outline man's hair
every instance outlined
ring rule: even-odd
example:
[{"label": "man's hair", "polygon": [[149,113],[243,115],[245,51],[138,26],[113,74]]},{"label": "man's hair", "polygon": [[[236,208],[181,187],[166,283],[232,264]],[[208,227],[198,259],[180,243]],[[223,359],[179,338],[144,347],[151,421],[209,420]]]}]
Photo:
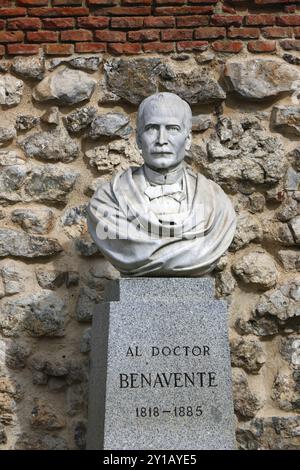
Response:
[{"label": "man's hair", "polygon": [[144,99],[139,106],[137,114],[137,135],[140,134],[144,119],[143,118],[146,107],[151,106],[153,110],[161,104],[166,104],[170,110],[170,114],[175,113],[181,107],[183,111],[183,121],[184,127],[187,133],[189,133],[192,127],[192,112],[190,107],[188,103],[182,99],[177,95],[173,93],[165,92],[159,92],[161,93],[156,93]]}]

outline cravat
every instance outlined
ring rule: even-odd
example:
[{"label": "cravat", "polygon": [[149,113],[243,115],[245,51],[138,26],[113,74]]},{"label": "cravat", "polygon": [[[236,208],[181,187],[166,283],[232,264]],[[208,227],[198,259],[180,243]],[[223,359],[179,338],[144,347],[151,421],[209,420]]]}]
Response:
[{"label": "cravat", "polygon": [[164,196],[169,196],[176,200],[176,201],[181,202],[186,196],[182,190],[181,188],[181,184],[180,183],[176,183],[174,184],[166,185],[162,185],[148,186],[144,192],[149,198],[151,200]]}]

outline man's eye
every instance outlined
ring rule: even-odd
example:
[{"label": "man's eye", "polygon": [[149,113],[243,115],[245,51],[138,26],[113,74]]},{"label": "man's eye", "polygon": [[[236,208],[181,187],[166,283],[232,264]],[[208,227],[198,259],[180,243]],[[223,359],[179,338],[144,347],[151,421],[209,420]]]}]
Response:
[{"label": "man's eye", "polygon": [[158,126],[154,125],[150,125],[146,127],[146,131],[150,131],[157,130],[158,128]]},{"label": "man's eye", "polygon": [[179,132],[180,130],[179,126],[167,126],[167,130],[171,131],[172,132]]}]

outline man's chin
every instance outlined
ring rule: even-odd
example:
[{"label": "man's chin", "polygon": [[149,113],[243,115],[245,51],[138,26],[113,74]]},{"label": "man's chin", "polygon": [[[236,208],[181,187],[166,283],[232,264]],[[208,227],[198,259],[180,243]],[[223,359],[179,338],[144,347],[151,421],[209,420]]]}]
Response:
[{"label": "man's chin", "polygon": [[152,162],[148,164],[151,168],[159,170],[160,169],[166,169],[170,168],[170,169],[178,164],[171,159],[164,157],[162,160],[158,159],[154,162]]},{"label": "man's chin", "polygon": [[153,167],[157,169],[167,169],[171,167],[172,165],[173,164],[169,164],[165,162],[164,162],[160,164],[155,164]]}]

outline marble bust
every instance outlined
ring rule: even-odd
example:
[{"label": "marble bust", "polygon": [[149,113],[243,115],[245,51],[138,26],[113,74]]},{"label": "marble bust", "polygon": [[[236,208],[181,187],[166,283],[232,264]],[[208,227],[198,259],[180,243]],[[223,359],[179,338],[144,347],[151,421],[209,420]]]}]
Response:
[{"label": "marble bust", "polygon": [[186,276],[201,276],[211,271],[229,246],[233,238],[236,224],[236,216],[230,200],[219,185],[200,174],[195,174],[183,160],[191,145],[192,112],[189,105],[178,96],[172,93],[157,93],[143,100],[139,107],[137,117],[137,143],[145,163],[140,167],[132,167],[115,175],[111,181],[99,187],[91,199],[88,208],[88,226],[92,237],[103,254],[120,272],[123,276]]}]

